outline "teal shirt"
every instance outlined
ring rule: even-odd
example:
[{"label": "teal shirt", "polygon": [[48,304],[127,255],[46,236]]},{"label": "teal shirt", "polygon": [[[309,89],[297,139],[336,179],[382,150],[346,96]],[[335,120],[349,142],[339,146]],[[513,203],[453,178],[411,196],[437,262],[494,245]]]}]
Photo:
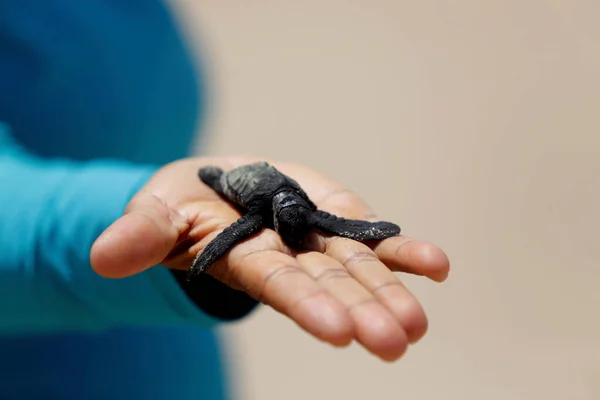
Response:
[{"label": "teal shirt", "polygon": [[203,81],[168,9],[158,0],[115,0],[89,1],[53,0],[1,0],[0,5],[0,221],[0,399],[224,399],[227,395],[226,369],[215,328],[223,321],[202,311],[167,269],[157,266],[141,274],[121,280],[104,279],[95,274],[88,263],[91,244],[106,227],[121,215],[126,204],[159,166],[190,154],[195,132],[202,121]]}]

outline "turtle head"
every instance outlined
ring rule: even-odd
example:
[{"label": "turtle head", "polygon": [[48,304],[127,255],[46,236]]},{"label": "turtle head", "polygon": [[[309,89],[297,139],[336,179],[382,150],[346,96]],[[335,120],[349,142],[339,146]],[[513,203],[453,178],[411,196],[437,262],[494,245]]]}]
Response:
[{"label": "turtle head", "polygon": [[290,191],[284,191],[276,195],[273,199],[273,217],[274,227],[276,231],[287,245],[293,248],[298,249],[302,248],[306,237],[312,227],[312,211],[309,205],[301,196],[294,192]]}]

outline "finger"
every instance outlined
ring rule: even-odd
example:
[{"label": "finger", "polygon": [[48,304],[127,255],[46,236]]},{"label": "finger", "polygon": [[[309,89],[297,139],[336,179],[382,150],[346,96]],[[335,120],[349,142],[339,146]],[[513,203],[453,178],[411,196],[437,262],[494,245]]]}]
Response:
[{"label": "finger", "polygon": [[[367,246],[374,251],[378,258],[392,271],[408,273],[426,277],[437,282],[442,282],[446,280],[449,274],[450,266],[449,260],[445,253],[438,247],[430,243],[413,239],[402,235],[379,241],[368,241],[362,242]],[[317,234],[311,234],[307,243],[310,248],[315,251],[323,252],[333,237],[318,232]]]},{"label": "finger", "polygon": [[426,333],[428,326],[428,321],[422,308],[415,296],[411,294],[398,278],[385,264],[380,261],[375,253],[367,246],[358,242],[343,238],[331,238],[326,245],[325,254],[340,262],[354,279],[364,287],[394,315],[406,332],[409,342],[413,343],[419,340]]},{"label": "finger", "polygon": [[449,274],[450,264],[448,257],[441,249],[430,243],[416,240],[406,236],[398,236],[381,241],[372,245],[371,246],[378,258],[392,270],[424,276],[438,282],[442,282],[446,280]]},{"label": "finger", "polygon": [[273,231],[263,231],[259,236],[232,249],[226,258],[226,264],[215,265],[214,270],[221,269],[221,273],[214,271],[220,279],[231,286],[240,287],[252,297],[286,315],[308,332],[318,338],[337,346],[347,346],[354,337],[353,322],[344,305],[334,298],[303,270],[297,260],[282,251],[281,241]]},{"label": "finger", "polygon": [[241,214],[230,204],[220,201],[211,201],[191,203],[180,208],[179,212],[187,218],[192,225],[185,236],[185,240],[180,241],[178,245],[171,251],[161,264],[174,269],[185,270],[189,269],[194,259],[200,251],[226,228],[230,226],[240,218]]},{"label": "finger", "polygon": [[[375,252],[382,262],[395,271],[404,272],[424,276],[441,283],[448,277],[450,265],[448,258],[442,250],[432,244],[422,241],[418,241],[406,236],[399,236],[380,241],[367,243]],[[365,202],[346,188],[339,187],[329,192],[320,200],[320,208],[337,215],[352,219],[360,219],[372,221],[379,221]],[[322,241],[321,246],[325,245],[327,238]]]},{"label": "finger", "polygon": [[138,273],[160,263],[167,255],[175,245],[181,233],[185,232],[189,227],[187,220],[156,196],[148,193],[139,193],[129,204],[124,215],[107,228],[96,240],[93,245],[90,253],[92,267],[99,275],[110,278],[122,278]]},{"label": "finger", "polygon": [[379,303],[372,293],[356,281],[348,272],[341,263],[321,253],[315,252],[308,252],[297,256],[298,261],[309,275],[347,308],[354,322],[356,338],[366,349],[385,360],[391,361],[400,358],[406,350],[408,343],[406,333],[395,318],[386,307]]},{"label": "finger", "polygon": [[[398,236],[379,241],[368,241],[362,242],[367,246],[374,251],[378,258],[391,270],[397,272],[402,272],[426,277],[437,282],[444,282],[449,275],[450,265],[449,259],[441,249],[430,243],[416,240],[406,236]],[[321,233],[313,234],[309,237],[308,245],[311,250],[323,252],[332,237]]]}]

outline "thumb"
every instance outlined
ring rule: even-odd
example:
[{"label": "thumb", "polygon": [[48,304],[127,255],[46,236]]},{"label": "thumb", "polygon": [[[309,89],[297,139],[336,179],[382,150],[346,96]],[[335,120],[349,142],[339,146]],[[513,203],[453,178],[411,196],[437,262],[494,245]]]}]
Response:
[{"label": "thumb", "polygon": [[109,278],[121,278],[136,274],[154,266],[163,261],[176,245],[179,235],[187,229],[188,225],[184,217],[178,213],[157,196],[149,193],[139,193],[131,201],[127,207],[124,215],[107,228],[96,240],[91,248],[90,259],[92,268],[101,276]]}]

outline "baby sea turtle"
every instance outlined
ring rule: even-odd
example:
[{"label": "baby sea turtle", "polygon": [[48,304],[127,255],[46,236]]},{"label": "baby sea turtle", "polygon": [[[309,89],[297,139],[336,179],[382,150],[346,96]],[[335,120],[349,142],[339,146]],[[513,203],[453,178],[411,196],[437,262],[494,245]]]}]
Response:
[{"label": "baby sea turtle", "polygon": [[201,180],[224,198],[238,206],[244,215],[214,238],[196,257],[188,271],[188,281],[195,275],[205,271],[237,243],[260,231],[263,227],[275,230],[290,248],[301,249],[308,233],[315,228],[327,234],[340,236],[359,241],[372,240],[380,240],[400,234],[400,226],[389,222],[371,222],[360,220],[352,220],[339,217],[318,209],[297,182],[266,162],[255,162],[224,172],[221,168],[209,166],[199,169],[198,175]]}]

